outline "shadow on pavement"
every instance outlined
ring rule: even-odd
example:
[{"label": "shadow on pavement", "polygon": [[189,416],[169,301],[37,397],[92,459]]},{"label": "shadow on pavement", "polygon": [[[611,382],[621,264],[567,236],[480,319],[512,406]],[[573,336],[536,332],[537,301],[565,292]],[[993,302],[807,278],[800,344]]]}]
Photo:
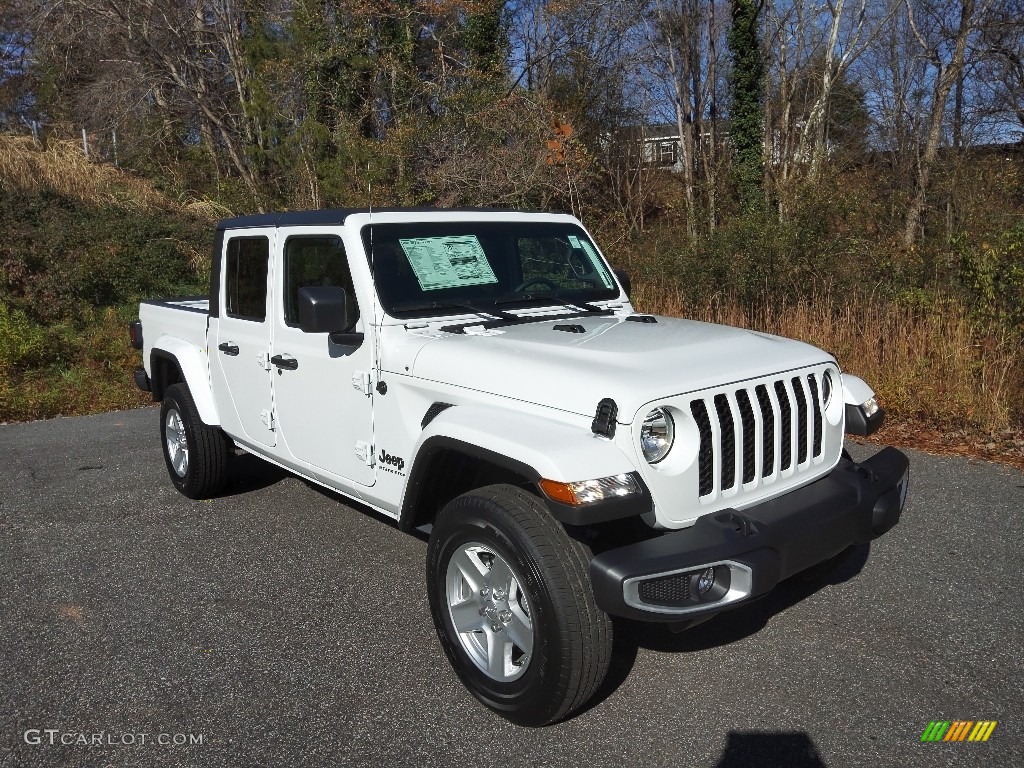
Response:
[{"label": "shadow on pavement", "polygon": [[722,613],[706,622],[680,633],[673,633],[662,624],[631,623],[626,625],[638,646],[666,652],[693,652],[727,645],[752,635],[763,629],[774,616],[783,612],[827,586],[840,584],[853,578],[863,569],[868,557],[870,544],[854,547],[844,561],[829,572],[816,574],[812,570],[784,581],[762,598]]},{"label": "shadow on pavement", "polygon": [[286,470],[251,454],[243,453],[231,457],[229,461],[228,474],[228,481],[220,496],[225,497],[241,495],[269,487],[292,475]]},{"label": "shadow on pavement", "polygon": [[[812,569],[783,582],[761,599],[722,613],[706,622],[679,633],[670,631],[665,624],[616,620],[613,652],[607,677],[597,693],[581,713],[597,706],[614,692],[629,677],[640,647],[661,652],[696,652],[730,644],[755,634],[765,627],[772,618],[827,586],[841,584],[853,578],[861,572],[868,559],[871,544],[864,544],[852,548],[832,570],[817,573]],[[796,765],[820,765],[820,763],[792,763]],[[745,763],[739,762],[719,765],[740,765]]]},{"label": "shadow on pavement", "polygon": [[811,738],[804,732],[746,732],[730,731],[724,751],[714,768],[747,768],[751,766],[798,768],[827,768]]}]

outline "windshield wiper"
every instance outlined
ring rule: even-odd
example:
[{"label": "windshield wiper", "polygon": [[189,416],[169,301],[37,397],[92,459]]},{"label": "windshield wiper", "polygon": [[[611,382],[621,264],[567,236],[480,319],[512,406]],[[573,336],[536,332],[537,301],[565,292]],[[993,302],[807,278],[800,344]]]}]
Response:
[{"label": "windshield wiper", "polygon": [[504,321],[515,321],[517,316],[495,309],[487,309],[468,303],[445,302],[435,301],[400,304],[394,307],[394,311],[411,312],[429,310],[460,309],[469,311],[475,314],[483,314],[498,318]]},{"label": "windshield wiper", "polygon": [[496,300],[495,305],[501,305],[524,302],[539,303],[551,303],[572,309],[581,309],[586,312],[591,313],[610,313],[612,310],[605,309],[583,301],[573,302],[553,295],[543,294],[526,293],[521,295],[507,296]]}]

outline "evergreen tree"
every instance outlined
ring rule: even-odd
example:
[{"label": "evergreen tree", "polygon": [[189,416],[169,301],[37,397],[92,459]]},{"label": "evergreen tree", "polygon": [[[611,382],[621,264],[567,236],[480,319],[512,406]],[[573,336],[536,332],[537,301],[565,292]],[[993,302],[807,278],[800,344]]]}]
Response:
[{"label": "evergreen tree", "polygon": [[734,179],[743,209],[759,208],[764,202],[763,177],[765,66],[761,42],[760,23],[763,0],[731,0],[732,22],[727,36],[732,62],[729,84],[731,98],[730,119],[730,140],[734,149]]},{"label": "evergreen tree", "polygon": [[484,0],[478,8],[466,14],[465,24],[462,34],[464,47],[469,58],[469,64],[481,72],[497,76],[504,76],[508,44],[508,36],[505,0]]}]

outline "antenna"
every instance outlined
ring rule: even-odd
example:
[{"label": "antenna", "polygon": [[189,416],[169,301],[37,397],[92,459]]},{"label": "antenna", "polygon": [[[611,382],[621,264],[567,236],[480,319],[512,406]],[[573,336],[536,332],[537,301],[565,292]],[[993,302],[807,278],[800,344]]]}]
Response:
[{"label": "antenna", "polygon": [[377,308],[379,297],[376,287],[377,277],[375,268],[374,231],[372,220],[373,214],[373,205],[371,163],[367,161],[368,226],[369,230],[369,250],[371,278],[374,293],[373,310],[373,316],[374,358],[373,363],[375,371],[375,386],[379,385],[381,378],[380,334],[383,321],[383,315],[378,317]]},{"label": "antenna", "polygon": [[[372,222],[373,208],[371,165],[367,160],[367,182],[368,204],[369,250],[369,256],[371,271],[371,276],[376,286],[375,257],[373,245],[373,226]],[[376,312],[376,301],[374,304],[374,320],[377,321]]]}]

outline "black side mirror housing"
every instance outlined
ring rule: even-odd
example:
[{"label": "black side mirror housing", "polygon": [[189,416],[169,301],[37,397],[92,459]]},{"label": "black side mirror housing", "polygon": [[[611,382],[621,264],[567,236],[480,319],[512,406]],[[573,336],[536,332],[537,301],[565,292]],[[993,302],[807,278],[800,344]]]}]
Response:
[{"label": "black side mirror housing", "polygon": [[357,345],[362,342],[362,334],[350,333],[352,327],[348,317],[348,297],[344,288],[337,286],[304,286],[299,289],[298,294],[299,328],[306,333],[329,333],[331,341],[338,344]]},{"label": "black side mirror housing", "polygon": [[619,269],[614,269],[613,271],[626,294],[627,298],[631,298],[631,288],[632,290],[631,280],[629,274],[623,270]]}]

